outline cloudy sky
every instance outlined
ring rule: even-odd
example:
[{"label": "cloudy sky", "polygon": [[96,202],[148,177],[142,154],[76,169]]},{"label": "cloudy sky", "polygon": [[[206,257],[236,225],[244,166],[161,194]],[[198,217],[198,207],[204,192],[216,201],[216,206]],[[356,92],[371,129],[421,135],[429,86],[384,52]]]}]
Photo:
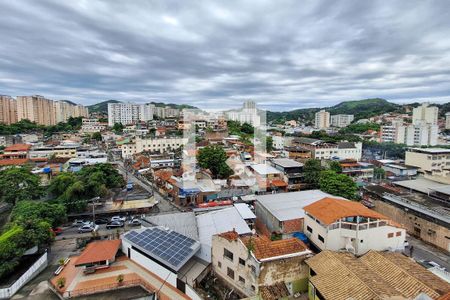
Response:
[{"label": "cloudy sky", "polygon": [[328,106],[345,100],[380,97],[397,102],[423,101],[450,102],[450,1],[363,1],[359,0],[325,1],[272,0],[234,1],[92,1],[33,1],[0,1],[0,94],[15,95],[41,94],[53,99],[66,99],[85,104],[91,104],[108,99],[128,100],[138,102],[159,101],[190,104],[203,108],[237,107],[245,99],[254,99],[261,107],[275,110],[287,110],[303,107]]}]

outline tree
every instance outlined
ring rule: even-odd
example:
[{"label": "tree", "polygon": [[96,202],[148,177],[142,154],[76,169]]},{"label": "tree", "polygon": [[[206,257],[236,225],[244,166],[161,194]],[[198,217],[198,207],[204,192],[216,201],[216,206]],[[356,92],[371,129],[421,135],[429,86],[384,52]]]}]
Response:
[{"label": "tree", "polygon": [[241,132],[245,133],[246,134],[253,134],[254,132],[254,128],[251,124],[247,123],[243,123],[240,128]]},{"label": "tree", "polygon": [[123,132],[124,127],[125,126],[120,123],[115,123],[113,127],[112,128],[113,131],[117,134],[119,134]]},{"label": "tree", "polygon": [[320,175],[322,168],[320,160],[314,159],[310,159],[305,162],[303,169],[304,174],[305,182],[313,186],[313,187],[317,187],[319,183]]},{"label": "tree", "polygon": [[102,136],[100,132],[95,132],[93,133],[91,138],[94,140],[98,141],[102,141]]},{"label": "tree", "polygon": [[337,161],[331,161],[329,164],[329,169],[337,173],[341,173],[342,172],[342,168],[339,162]]},{"label": "tree", "polygon": [[5,170],[0,171],[0,200],[11,204],[15,205],[18,201],[27,200],[39,199],[43,194],[43,190],[40,184],[40,180],[39,176],[31,173],[29,169],[24,167],[18,168],[9,168]]},{"label": "tree", "polygon": [[50,195],[65,206],[68,212],[82,212],[86,207],[88,200],[94,197],[103,197],[107,195],[109,189],[123,187],[125,183],[124,179],[112,165],[106,163],[87,166],[77,173],[62,173],[55,177],[51,182],[48,190]]},{"label": "tree", "polygon": [[232,170],[228,166],[226,163],[227,158],[226,153],[222,147],[218,145],[211,145],[203,148],[199,150],[197,157],[197,161],[199,162],[200,167],[210,170],[214,178],[227,178],[232,174]]},{"label": "tree", "polygon": [[26,220],[37,219],[42,220],[53,226],[51,227],[56,227],[62,224],[67,220],[65,207],[61,204],[45,202],[27,201],[26,200],[18,202],[12,211],[11,216],[11,221],[19,224],[23,224]]},{"label": "tree", "polygon": [[330,194],[337,196],[343,197],[349,199],[355,199],[357,188],[356,184],[349,176],[342,174],[338,174],[331,170],[325,170],[320,173],[319,186],[321,190]]},{"label": "tree", "polygon": [[273,151],[273,140],[272,136],[267,136],[266,139],[266,152],[270,152]]},{"label": "tree", "polygon": [[385,170],[381,168],[377,167],[375,167],[374,170],[374,179],[384,179],[385,177]]}]

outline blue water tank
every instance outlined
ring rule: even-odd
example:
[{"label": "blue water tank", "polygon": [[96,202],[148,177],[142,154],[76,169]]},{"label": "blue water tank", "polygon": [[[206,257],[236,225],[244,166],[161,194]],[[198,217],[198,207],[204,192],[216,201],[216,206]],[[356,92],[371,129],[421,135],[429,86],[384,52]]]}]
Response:
[{"label": "blue water tank", "polygon": [[307,242],[309,241],[307,236],[303,233],[301,232],[297,232],[293,234],[293,238],[294,237],[300,240],[305,243],[309,243]]}]

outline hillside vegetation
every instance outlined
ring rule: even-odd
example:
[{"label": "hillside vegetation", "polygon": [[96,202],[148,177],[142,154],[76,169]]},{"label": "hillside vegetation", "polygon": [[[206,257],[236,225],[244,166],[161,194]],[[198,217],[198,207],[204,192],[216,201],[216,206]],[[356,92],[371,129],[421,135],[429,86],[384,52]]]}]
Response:
[{"label": "hillside vegetation", "polygon": [[338,114],[351,114],[355,115],[355,119],[368,118],[377,115],[402,110],[401,106],[387,101],[387,100],[379,98],[374,98],[370,99],[356,100],[342,102],[332,107],[299,109],[286,112],[267,112],[267,119],[270,121],[279,121],[281,122],[285,120],[300,120],[304,122],[313,122],[315,113],[322,109],[329,111],[331,115]]}]

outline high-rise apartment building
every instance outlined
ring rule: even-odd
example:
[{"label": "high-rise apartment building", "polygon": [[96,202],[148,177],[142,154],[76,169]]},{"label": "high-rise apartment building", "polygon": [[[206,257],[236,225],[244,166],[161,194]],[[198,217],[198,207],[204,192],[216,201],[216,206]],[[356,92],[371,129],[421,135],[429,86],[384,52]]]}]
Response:
[{"label": "high-rise apartment building", "polygon": [[331,118],[331,126],[334,127],[341,127],[339,128],[345,127],[351,124],[351,123],[354,119],[354,115],[339,114],[337,115],[332,115]]},{"label": "high-rise apartment building", "polygon": [[438,107],[435,107],[429,106],[429,103],[423,103],[422,105],[413,109],[413,114],[412,121],[414,125],[418,122],[424,123],[422,122],[429,123],[427,124],[437,125],[438,123]]},{"label": "high-rise apartment building", "polygon": [[81,105],[74,104],[67,101],[61,100],[62,101],[58,101],[54,102],[55,119],[56,123],[62,122],[66,122],[70,117],[87,117],[89,116],[88,112],[88,108]]},{"label": "high-rise apartment building", "polygon": [[438,126],[418,121],[414,124],[404,125],[402,120],[395,120],[389,125],[385,125],[381,127],[381,134],[380,138],[381,142],[388,142],[405,144],[409,146],[433,146],[437,145],[438,131]]},{"label": "high-rise apartment building", "polygon": [[325,129],[330,127],[330,113],[324,110],[321,110],[315,114],[315,128],[321,129]]},{"label": "high-rise apartment building", "polygon": [[54,105],[53,101],[39,95],[34,95],[32,96],[17,96],[17,117],[18,121],[25,119],[27,119],[38,124],[47,126],[56,124],[55,115]]},{"label": "high-rise apartment building", "polygon": [[6,124],[7,125],[12,124],[17,122],[17,103],[15,99],[10,96],[4,95],[0,95],[0,123]]},{"label": "high-rise apartment building", "polygon": [[108,125],[113,127],[115,123],[119,123],[125,125],[132,124],[141,121],[147,122],[153,119],[154,109],[154,105],[150,104],[144,104],[122,103],[108,103]]},{"label": "high-rise apartment building", "polygon": [[243,108],[239,110],[234,110],[226,112],[226,115],[229,120],[236,121],[242,123],[247,123],[252,125],[255,127],[257,127],[261,125],[261,120],[260,116],[256,107],[256,103],[253,101],[247,101],[243,103]]}]

